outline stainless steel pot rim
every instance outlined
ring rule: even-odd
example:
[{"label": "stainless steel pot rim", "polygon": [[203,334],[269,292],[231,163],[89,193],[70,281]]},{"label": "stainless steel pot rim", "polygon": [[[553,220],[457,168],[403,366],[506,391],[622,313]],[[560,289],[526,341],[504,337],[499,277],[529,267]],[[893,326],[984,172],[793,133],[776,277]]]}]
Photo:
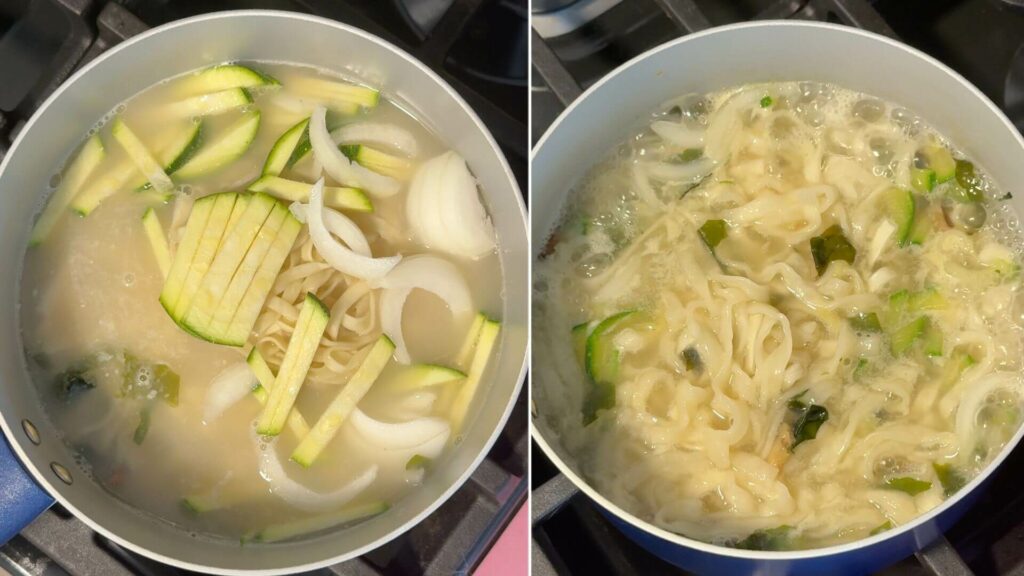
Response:
[{"label": "stainless steel pot rim", "polygon": [[[322,560],[280,569],[256,570],[228,569],[194,563],[152,552],[108,530],[78,510],[31,461],[17,439],[14,426],[0,412],[0,426],[15,453],[36,482],[62,505],[90,528],[132,552],[181,569],[234,576],[273,576],[319,569],[360,556],[401,535],[430,515],[453,495],[477,468],[497,439],[509,417],[521,392],[527,368],[528,355],[524,355],[513,392],[500,419],[480,452],[459,478],[428,507],[389,534],[359,548]],[[499,146],[475,112],[451,86],[422,62],[391,43],[358,28],[322,17],[287,11],[254,9],[215,12],[174,21],[147,31],[123,42],[106,51],[74,74],[49,96],[25,125],[13,143],[0,167],[0,174],[4,173],[8,164],[16,155],[20,142],[53,102],[85,75],[115,53],[128,49],[152,36],[168,30],[202,21],[242,17],[271,17],[301,20],[332,27],[344,32],[364,38],[402,56],[445,90],[451,98],[461,106],[484,136],[498,158],[507,179],[513,185],[522,225],[526,230],[527,212],[518,185]]]},{"label": "stainless steel pot rim", "polygon": [[[839,545],[813,549],[790,551],[757,551],[725,547],[693,539],[661,528],[626,511],[606,498],[593,488],[560,458],[531,419],[530,427],[532,437],[561,473],[570,479],[576,487],[603,508],[638,530],[651,534],[671,543],[703,552],[742,559],[785,561],[817,558],[856,551],[909,532],[932,521],[975,489],[997,469],[1024,437],[1024,424],[1020,427],[996,458],[961,490],[938,506],[908,523],[871,537]],[[927,54],[905,44],[882,35],[842,25],[806,21],[769,20],[716,27],[684,36],[651,49],[626,62],[591,86],[559,115],[537,143],[531,154],[531,166],[543,149],[546,142],[564,121],[587,97],[615,79],[623,71],[650,56],[700,38],[751,28],[807,28],[828,30],[834,33],[866,37],[912,54],[927,64],[937,68],[964,86],[990,110],[1013,135],[1024,156],[1024,139],[1002,111],[984,94],[954,70]],[[530,194],[531,206],[533,202],[534,187],[531,179]]]}]

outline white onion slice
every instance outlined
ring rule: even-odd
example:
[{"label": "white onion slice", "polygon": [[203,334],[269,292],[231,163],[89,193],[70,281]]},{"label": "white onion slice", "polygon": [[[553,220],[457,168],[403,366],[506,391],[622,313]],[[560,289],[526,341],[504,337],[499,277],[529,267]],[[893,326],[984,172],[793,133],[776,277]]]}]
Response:
[{"label": "white onion slice", "polygon": [[[271,492],[292,506],[307,511],[319,511],[341,507],[356,497],[377,479],[378,465],[372,465],[358,476],[336,490],[326,493],[314,491],[290,478],[284,470],[278,457],[273,443],[269,443],[260,452],[260,476],[269,483]],[[258,435],[255,439],[257,443],[261,441]]]},{"label": "white onion slice", "polygon": [[[400,255],[376,258],[361,255],[347,248],[334,238],[325,226],[322,192],[324,182],[322,178],[310,189],[310,202],[306,206],[306,216],[311,238],[316,249],[332,267],[346,274],[364,279],[379,279],[389,273],[401,259]],[[342,219],[344,215],[338,214]]]},{"label": "white onion slice", "polygon": [[203,422],[208,425],[214,421],[228,409],[250,393],[258,381],[245,361],[231,364],[214,377],[205,396]]},{"label": "white onion slice", "polygon": [[650,127],[657,135],[669,143],[675,146],[685,148],[702,148],[704,141],[704,135],[702,130],[696,130],[689,128],[678,122],[662,121],[654,121]]},{"label": "white onion slice", "polygon": [[[354,222],[339,212],[329,207],[324,207],[322,213],[325,225],[329,232],[335,235],[353,251],[361,256],[372,257],[371,250],[366,237]],[[306,206],[298,202],[293,202],[290,206],[290,210],[294,217],[302,223],[307,223]]]},{"label": "white onion slice", "polygon": [[380,303],[382,328],[395,344],[395,359],[401,363],[408,364],[411,360],[402,331],[402,312],[406,300],[412,288],[419,288],[432,293],[445,301],[453,315],[459,315],[472,310],[473,303],[468,287],[458,270],[453,264],[439,257],[428,255],[418,255],[405,259],[379,282],[383,289]]},{"label": "white onion slice", "polygon": [[477,259],[493,251],[496,245],[494,229],[479,196],[476,182],[469,170],[464,159],[455,152],[451,151],[422,163],[410,182],[406,208],[407,219],[417,237],[430,247],[458,256]]},{"label": "white onion slice", "polygon": [[401,419],[413,419],[425,416],[431,412],[437,400],[438,396],[437,392],[427,391],[419,391],[415,393],[408,395],[394,404],[391,412]]},{"label": "white onion slice", "polygon": [[399,191],[400,185],[397,180],[377,173],[349,160],[336,146],[326,128],[326,109],[322,106],[318,106],[313,112],[308,126],[309,138],[315,158],[323,165],[323,169],[335,180],[343,185],[352,186],[364,189],[372,195],[378,197],[385,197],[393,195]]},{"label": "white onion slice", "polygon": [[416,140],[409,131],[392,124],[369,122],[361,122],[341,126],[330,133],[332,140],[337,144],[353,144],[366,143],[380,145],[401,153],[408,157],[414,157],[418,155],[418,145]]},{"label": "white onion slice", "polygon": [[382,330],[392,341],[395,345],[395,360],[403,364],[409,364],[411,360],[404,338],[402,330],[402,313],[406,299],[412,289],[386,289],[381,291],[380,302],[380,317]]},{"label": "white onion slice", "polygon": [[[396,423],[387,423],[372,418],[356,407],[349,418],[349,422],[360,436],[375,447],[384,450],[400,450],[417,448],[431,443],[428,447],[433,447],[432,441],[441,435],[446,441],[450,431],[450,425],[446,419],[427,417]],[[429,458],[437,457],[437,454],[427,454],[417,451],[417,453]]]},{"label": "white onion slice", "polygon": [[456,266],[443,258],[427,254],[421,254],[407,258],[393,269],[389,274],[380,281],[380,285],[385,288],[420,288],[436,295],[445,301],[455,315],[473,309],[472,299],[467,284]]},{"label": "white onion slice", "polygon": [[713,171],[716,162],[708,158],[702,158],[686,163],[678,164],[663,162],[645,162],[646,172],[649,177],[655,180],[665,182],[693,182],[705,177]]}]

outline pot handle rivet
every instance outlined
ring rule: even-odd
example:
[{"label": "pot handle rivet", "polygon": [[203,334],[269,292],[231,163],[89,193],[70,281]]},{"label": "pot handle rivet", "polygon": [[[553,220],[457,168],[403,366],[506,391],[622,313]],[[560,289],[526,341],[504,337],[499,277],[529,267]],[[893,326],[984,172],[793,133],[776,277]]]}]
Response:
[{"label": "pot handle rivet", "polygon": [[41,441],[39,433],[36,427],[29,420],[25,419],[22,422],[22,427],[25,434],[30,441],[35,445],[39,445]]},{"label": "pot handle rivet", "polygon": [[71,485],[73,481],[72,477],[70,473],[67,468],[57,462],[53,462],[49,465],[51,469],[58,478],[67,485]]}]

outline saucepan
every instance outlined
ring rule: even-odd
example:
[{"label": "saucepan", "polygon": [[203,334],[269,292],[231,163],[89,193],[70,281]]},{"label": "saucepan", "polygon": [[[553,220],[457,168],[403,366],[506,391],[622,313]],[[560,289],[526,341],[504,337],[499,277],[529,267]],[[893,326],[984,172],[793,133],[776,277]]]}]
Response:
[{"label": "saucepan", "polygon": [[[577,180],[665,101],[685,93],[706,93],[733,86],[768,81],[824,81],[880,97],[915,111],[984,166],[986,171],[1002,189],[1014,190],[1024,179],[1024,141],[1002,112],[977,89],[943,63],[890,38],[839,25],[806,22],[770,21],[717,28],[687,36],[656,48],[628,62],[591,87],[560,116],[534,148],[531,166],[532,213],[531,232],[535,259],[556,225],[567,195]],[[905,525],[862,540],[828,548],[794,551],[753,551],[716,546],[671,533],[630,514],[589,486],[560,442],[553,423],[566,416],[545,403],[544,387],[559,385],[534,374],[532,435],[544,452],[579,489],[593,500],[618,529],[647,549],[674,564],[699,573],[740,574],[861,574],[883,567],[926,546],[963,515],[980,494],[984,484],[1017,445],[1024,431],[1019,429],[997,457],[970,484],[930,512]],[[1024,199],[1018,195],[1011,201],[1018,214],[1024,213]]]},{"label": "saucepan", "polygon": [[[250,573],[274,574],[317,568],[359,555],[392,539],[426,517],[456,491],[484,457],[508,418],[522,384],[527,346],[527,245],[525,209],[513,176],[491,135],[463,99],[435,73],[406,53],[366,32],[329,20],[294,13],[267,11],[235,11],[210,14],[175,22],[149,31],[112,49],[76,73],[45,102],[25,126],[0,167],[0,262],[6,271],[0,282],[0,424],[12,451],[0,441],[0,542],[5,541],[55,500],[95,530],[128,549],[165,563],[191,570],[227,574]],[[44,413],[26,368],[19,327],[19,275],[29,231],[52,172],[77,145],[90,126],[120,102],[164,78],[209,65],[236,60],[278,61],[309,65],[352,75],[374,85],[436,132],[441,141],[464,156],[479,181],[498,234],[503,275],[503,330],[496,361],[488,367],[486,392],[475,400],[474,418],[461,443],[444,458],[418,488],[381,515],[360,524],[280,544],[239,547],[239,542],[196,537],[180,527],[130,508],[88,479]]]}]

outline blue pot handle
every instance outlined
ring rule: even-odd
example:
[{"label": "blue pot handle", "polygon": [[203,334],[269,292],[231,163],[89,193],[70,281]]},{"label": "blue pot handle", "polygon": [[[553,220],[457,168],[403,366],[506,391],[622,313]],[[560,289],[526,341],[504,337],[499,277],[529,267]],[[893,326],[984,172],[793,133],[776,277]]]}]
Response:
[{"label": "blue pot handle", "polygon": [[47,492],[37,485],[33,478],[24,468],[11,449],[4,435],[0,431],[0,544],[5,543],[18,533],[55,502]]}]

